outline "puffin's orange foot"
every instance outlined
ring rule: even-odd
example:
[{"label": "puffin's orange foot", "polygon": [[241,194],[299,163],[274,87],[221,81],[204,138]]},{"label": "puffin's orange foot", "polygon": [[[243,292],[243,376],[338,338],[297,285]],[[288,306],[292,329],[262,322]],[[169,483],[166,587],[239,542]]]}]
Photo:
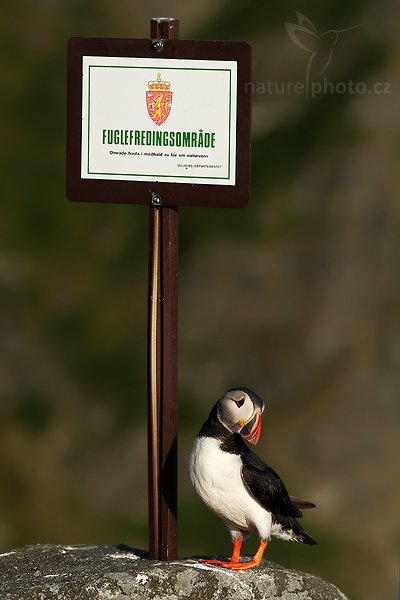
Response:
[{"label": "puffin's orange foot", "polygon": [[229,561],[224,561],[216,559],[200,559],[198,562],[208,564],[215,564],[221,566],[225,568],[233,568],[233,566],[239,564],[240,558],[240,552],[242,541],[241,539],[235,539],[233,543],[233,550],[231,558]]},{"label": "puffin's orange foot", "polygon": [[233,570],[243,570],[252,568],[259,565],[261,561],[253,561],[255,560],[247,562],[241,563],[230,563],[230,565],[226,567],[229,568]]},{"label": "puffin's orange foot", "polygon": [[252,568],[259,565],[262,559],[263,555],[268,543],[267,541],[260,540],[259,547],[252,561],[241,563],[239,562],[235,563],[231,563],[231,565],[227,567],[233,570],[243,570],[247,569]]},{"label": "puffin's orange foot", "polygon": [[240,563],[229,561],[224,561],[216,559],[201,559],[197,562],[208,564],[213,564],[221,566],[225,568],[232,568],[236,565],[240,564]]}]

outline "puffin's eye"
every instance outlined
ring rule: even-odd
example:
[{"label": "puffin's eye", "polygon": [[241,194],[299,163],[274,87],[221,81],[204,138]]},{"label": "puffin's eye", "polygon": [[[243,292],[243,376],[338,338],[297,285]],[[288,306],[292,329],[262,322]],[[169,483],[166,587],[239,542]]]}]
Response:
[{"label": "puffin's eye", "polygon": [[242,400],[236,401],[235,402],[235,403],[239,408],[242,407],[245,401],[245,398],[240,399]]}]

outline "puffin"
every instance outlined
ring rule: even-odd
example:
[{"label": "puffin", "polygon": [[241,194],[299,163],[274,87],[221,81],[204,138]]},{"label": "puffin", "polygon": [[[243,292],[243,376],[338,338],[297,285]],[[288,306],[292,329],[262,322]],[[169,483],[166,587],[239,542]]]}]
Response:
[{"label": "puffin", "polygon": [[[249,569],[260,564],[265,550],[271,537],[313,545],[318,544],[302,527],[297,520],[303,516],[302,509],[315,508],[316,504],[290,495],[278,474],[246,445],[245,441],[254,445],[258,442],[261,431],[261,415],[264,410],[264,403],[256,393],[245,387],[229,389],[216,403],[196,437],[189,456],[188,467],[189,477],[196,492],[207,507],[223,520],[229,531],[233,542],[233,550],[230,560],[203,559],[199,562],[219,565],[225,568],[235,570]],[[241,542],[253,532],[257,534],[260,540],[258,549],[252,560],[245,562],[240,562]]]}]

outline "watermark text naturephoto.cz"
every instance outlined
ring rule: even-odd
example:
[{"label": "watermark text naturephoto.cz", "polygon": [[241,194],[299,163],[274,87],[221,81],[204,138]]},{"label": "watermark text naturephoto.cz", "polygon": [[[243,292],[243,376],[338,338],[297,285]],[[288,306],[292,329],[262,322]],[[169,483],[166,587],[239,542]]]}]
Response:
[{"label": "watermark text naturephoto.cz", "polygon": [[327,94],[335,94],[342,95],[344,94],[357,95],[373,94],[380,95],[392,94],[391,82],[378,81],[374,82],[369,85],[366,82],[350,80],[344,81],[331,81],[325,78],[320,81],[316,81],[308,82],[308,86],[302,81],[276,81],[271,80],[255,82],[246,82],[245,87],[245,92],[258,95],[288,95],[293,94],[302,95],[306,94],[311,97]]}]

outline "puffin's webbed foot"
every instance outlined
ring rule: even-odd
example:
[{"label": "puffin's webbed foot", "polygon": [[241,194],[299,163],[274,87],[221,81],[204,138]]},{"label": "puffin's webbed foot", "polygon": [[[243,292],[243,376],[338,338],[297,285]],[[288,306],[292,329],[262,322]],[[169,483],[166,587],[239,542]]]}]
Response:
[{"label": "puffin's webbed foot", "polygon": [[267,541],[260,540],[259,547],[252,561],[242,563],[238,562],[234,563],[227,563],[226,568],[234,570],[243,570],[251,568],[259,565],[262,559],[265,550],[268,544]]},{"label": "puffin's webbed foot", "polygon": [[236,562],[231,561],[233,560],[227,561],[226,561],[215,559],[201,559],[197,562],[208,564],[213,564],[221,566],[225,568],[233,568],[237,565],[239,565],[242,563]]},{"label": "puffin's webbed foot", "polygon": [[232,555],[230,561],[226,561],[215,559],[200,559],[198,562],[208,564],[215,564],[223,567],[228,569],[235,568],[236,565],[240,565],[240,552],[242,543],[242,539],[236,539],[233,544],[233,548]]}]

